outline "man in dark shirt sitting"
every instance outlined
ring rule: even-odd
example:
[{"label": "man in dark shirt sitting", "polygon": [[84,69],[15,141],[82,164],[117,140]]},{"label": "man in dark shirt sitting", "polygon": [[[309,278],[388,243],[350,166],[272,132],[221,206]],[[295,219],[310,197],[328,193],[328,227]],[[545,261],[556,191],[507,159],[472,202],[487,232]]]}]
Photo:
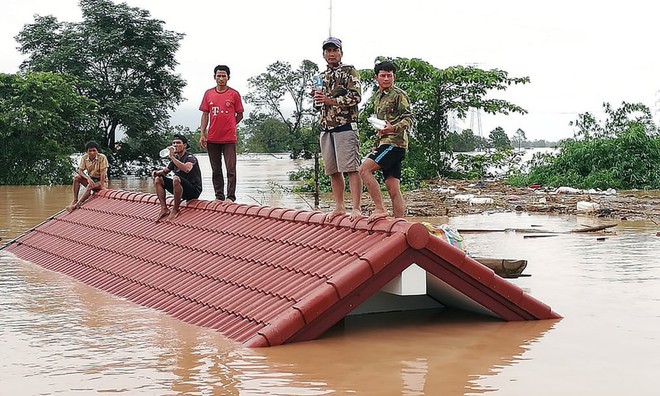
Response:
[{"label": "man in dark shirt sitting", "polygon": [[[161,209],[157,221],[167,216],[169,221],[176,218],[180,211],[180,204],[182,200],[198,199],[202,191],[202,180],[201,173],[198,161],[196,157],[187,151],[187,139],[184,135],[175,134],[173,137],[172,146],[168,147],[170,151],[169,155],[170,161],[168,165],[161,170],[152,172],[152,176],[156,187],[157,195],[161,205]],[[171,211],[168,209],[166,199],[166,190],[173,194],[174,201]],[[164,177],[172,171],[174,172],[173,178]]]}]

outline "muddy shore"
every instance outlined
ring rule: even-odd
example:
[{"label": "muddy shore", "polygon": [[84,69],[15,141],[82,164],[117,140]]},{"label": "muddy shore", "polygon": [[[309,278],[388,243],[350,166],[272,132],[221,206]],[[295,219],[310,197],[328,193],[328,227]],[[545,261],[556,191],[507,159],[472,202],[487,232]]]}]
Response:
[{"label": "muddy shore", "polygon": [[[615,191],[590,193],[569,188],[551,189],[540,186],[519,188],[510,186],[499,182],[488,182],[478,183],[456,180],[445,180],[431,183],[427,188],[403,193],[407,206],[407,217],[448,217],[479,213],[520,212],[558,214],[580,214],[608,218],[615,220],[636,220],[645,219],[660,225],[660,190],[642,191]],[[362,204],[369,211],[373,209],[370,199],[367,195]],[[385,202],[390,200],[385,196]]]}]

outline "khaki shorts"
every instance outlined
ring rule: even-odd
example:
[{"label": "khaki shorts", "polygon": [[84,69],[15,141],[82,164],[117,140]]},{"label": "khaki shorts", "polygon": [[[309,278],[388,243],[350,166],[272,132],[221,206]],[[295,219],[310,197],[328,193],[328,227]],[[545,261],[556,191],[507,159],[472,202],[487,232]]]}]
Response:
[{"label": "khaki shorts", "polygon": [[326,175],[330,175],[340,172],[357,172],[360,165],[359,150],[359,133],[355,130],[348,130],[339,132],[322,132],[320,138],[320,146]]}]

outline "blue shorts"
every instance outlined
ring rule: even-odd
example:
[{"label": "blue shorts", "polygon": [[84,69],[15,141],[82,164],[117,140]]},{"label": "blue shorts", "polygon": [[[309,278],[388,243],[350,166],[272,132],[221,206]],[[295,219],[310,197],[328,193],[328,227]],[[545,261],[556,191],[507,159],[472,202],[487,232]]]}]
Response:
[{"label": "blue shorts", "polygon": [[402,162],[405,156],[405,149],[390,145],[380,145],[379,147],[368,154],[367,158],[371,159],[379,165],[383,172],[384,180],[391,176],[400,180],[401,178]]}]

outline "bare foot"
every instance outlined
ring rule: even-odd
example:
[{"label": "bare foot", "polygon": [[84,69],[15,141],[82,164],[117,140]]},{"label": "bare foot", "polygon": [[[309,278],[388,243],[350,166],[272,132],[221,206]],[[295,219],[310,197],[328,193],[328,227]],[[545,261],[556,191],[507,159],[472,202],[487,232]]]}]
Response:
[{"label": "bare foot", "polygon": [[335,209],[335,210],[331,212],[326,214],[326,222],[332,222],[336,217],[340,216],[345,215],[345,211],[343,210],[339,210]]},{"label": "bare foot", "polygon": [[72,204],[66,207],[67,212],[71,213],[72,212],[79,207],[78,206],[77,204]]},{"label": "bare foot", "polygon": [[180,211],[178,210],[172,210],[168,217],[168,221],[172,221],[173,220],[179,215]]},{"label": "bare foot", "polygon": [[363,216],[361,211],[358,209],[352,209],[350,216],[350,220],[352,221],[358,218]]},{"label": "bare foot", "polygon": [[157,221],[159,221],[165,217],[169,215],[170,215],[170,211],[167,209],[161,209],[161,210],[156,220]]},{"label": "bare foot", "polygon": [[381,219],[385,219],[388,217],[388,213],[384,212],[375,212],[370,215],[367,221],[369,223],[375,222]]}]

